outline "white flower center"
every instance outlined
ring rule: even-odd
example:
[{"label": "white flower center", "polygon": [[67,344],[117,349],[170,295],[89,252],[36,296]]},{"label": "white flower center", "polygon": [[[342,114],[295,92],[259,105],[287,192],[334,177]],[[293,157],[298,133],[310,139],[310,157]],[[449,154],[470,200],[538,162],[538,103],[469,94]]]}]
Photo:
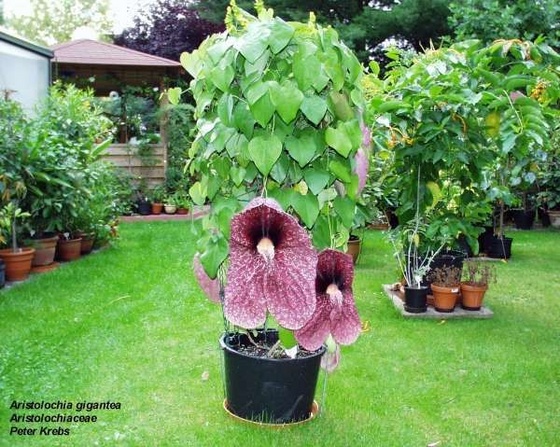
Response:
[{"label": "white flower center", "polygon": [[267,263],[271,262],[273,260],[275,251],[273,242],[267,237],[263,237],[257,245],[257,250],[260,255],[264,258]]},{"label": "white flower center", "polygon": [[329,298],[333,304],[337,306],[341,306],[342,304],[343,298],[342,293],[338,287],[335,283],[332,283],[327,287],[326,292],[329,296]]}]

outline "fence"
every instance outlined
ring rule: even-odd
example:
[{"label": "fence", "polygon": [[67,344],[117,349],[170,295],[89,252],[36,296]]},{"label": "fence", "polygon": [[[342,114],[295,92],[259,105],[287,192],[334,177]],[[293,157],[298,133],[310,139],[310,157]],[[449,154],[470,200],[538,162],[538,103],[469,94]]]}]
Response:
[{"label": "fence", "polygon": [[144,148],[140,152],[138,146],[129,144],[118,144],[114,143],[106,151],[104,158],[115,165],[127,171],[135,177],[144,179],[147,185],[150,189],[163,183],[165,179],[166,161],[166,147],[162,144],[152,144]]}]

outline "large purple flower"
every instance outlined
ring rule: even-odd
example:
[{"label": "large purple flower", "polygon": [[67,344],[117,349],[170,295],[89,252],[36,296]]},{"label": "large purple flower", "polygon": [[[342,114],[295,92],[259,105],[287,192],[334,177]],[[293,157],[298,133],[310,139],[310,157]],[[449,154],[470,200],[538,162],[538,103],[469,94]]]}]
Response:
[{"label": "large purple flower", "polygon": [[302,329],[295,332],[296,339],[305,348],[309,350],[316,350],[322,345],[330,334],[337,343],[344,345],[352,344],[357,338],[361,329],[361,323],[354,302],[352,289],[353,275],[353,262],[350,256],[337,250],[327,249],[319,253],[317,268],[316,286],[317,304],[314,314]]},{"label": "large purple flower", "polygon": [[264,323],[268,310],[280,325],[288,329],[299,329],[308,321],[315,309],[315,280],[317,261],[317,255],[311,244],[310,238],[294,217],[284,212],[278,203],[271,199],[257,198],[252,200],[244,210],[233,218],[231,223],[230,258],[224,302],[224,312],[227,319],[234,324],[246,328],[254,328]]}]

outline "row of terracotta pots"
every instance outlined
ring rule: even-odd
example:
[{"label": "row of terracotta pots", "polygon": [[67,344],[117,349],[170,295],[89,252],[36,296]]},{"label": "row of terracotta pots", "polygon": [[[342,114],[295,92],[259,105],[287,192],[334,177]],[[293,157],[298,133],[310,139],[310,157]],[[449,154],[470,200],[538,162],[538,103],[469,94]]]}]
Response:
[{"label": "row of terracotta pots", "polygon": [[[454,311],[455,308],[459,303],[463,309],[471,311],[477,311],[481,309],[484,297],[488,287],[487,285],[481,286],[463,283],[459,286],[453,287],[442,287],[432,284],[431,285],[434,309],[439,312],[449,313]],[[428,287],[414,288],[405,287],[404,306],[407,311],[413,313],[421,313],[427,310],[428,297]]]},{"label": "row of terracotta pots", "polygon": [[55,259],[66,262],[78,259],[81,255],[90,253],[93,249],[94,237],[90,235],[80,235],[71,239],[65,239],[58,236],[54,236],[42,239],[28,240],[30,247],[23,247],[14,252],[11,248],[0,250],[0,257],[3,261],[5,265],[5,280],[10,281],[21,281],[26,280],[33,268],[39,269],[47,267],[53,264]]}]

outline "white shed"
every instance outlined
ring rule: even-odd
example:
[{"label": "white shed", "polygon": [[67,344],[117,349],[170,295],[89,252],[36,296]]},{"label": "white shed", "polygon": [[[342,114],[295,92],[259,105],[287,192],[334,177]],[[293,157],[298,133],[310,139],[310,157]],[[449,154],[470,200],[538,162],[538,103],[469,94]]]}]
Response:
[{"label": "white shed", "polygon": [[53,51],[8,34],[0,30],[0,94],[4,97],[8,97],[21,103],[25,110],[31,113],[37,103],[47,96],[49,87],[51,83],[51,60],[53,56]]}]

